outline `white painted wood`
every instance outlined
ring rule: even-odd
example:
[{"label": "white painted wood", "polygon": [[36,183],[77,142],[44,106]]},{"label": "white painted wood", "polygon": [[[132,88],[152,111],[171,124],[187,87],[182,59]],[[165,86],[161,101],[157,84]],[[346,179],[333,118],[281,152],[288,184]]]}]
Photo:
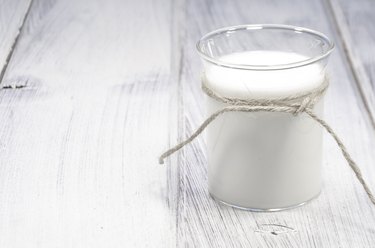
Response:
[{"label": "white painted wood", "polygon": [[0,92],[0,148],[0,247],[175,247],[176,228],[175,200],[178,184],[174,180],[177,174],[170,168],[158,165],[157,156],[175,135],[177,116],[177,84],[171,80],[172,24],[171,2],[167,1],[156,3],[148,1],[83,1],[34,1],[23,32],[7,70],[3,84],[27,85],[21,89],[5,89]]},{"label": "white painted wood", "polygon": [[334,21],[340,34],[342,43],[345,49],[345,55],[350,63],[351,69],[354,73],[356,82],[366,104],[366,108],[370,114],[375,128],[375,44],[374,30],[375,17],[374,13],[375,9],[375,2],[370,0],[351,1],[343,0],[329,0],[328,5],[334,18]]},{"label": "white painted wood", "polygon": [[[181,190],[183,204],[179,210],[180,219],[184,220],[179,227],[179,243],[189,243],[196,247],[372,247],[375,241],[375,209],[368,200],[363,190],[348,167],[338,149],[329,136],[326,136],[325,142],[324,175],[324,188],[320,197],[303,207],[288,211],[275,213],[253,213],[237,210],[216,204],[207,194],[206,162],[204,138],[200,138],[193,144],[185,148],[181,157]],[[185,28],[181,33],[184,57],[181,76],[184,100],[183,122],[185,127],[184,136],[192,132],[202,122],[204,112],[203,95],[200,89],[199,74],[201,65],[195,51],[195,41],[207,32],[220,27],[245,23],[279,23],[305,26],[319,30],[337,40],[338,46],[330,61],[331,80],[332,84],[326,98],[326,119],[335,129],[345,142],[362,169],[373,190],[375,190],[375,175],[374,158],[375,137],[370,120],[347,64],[338,36],[325,4],[316,1],[186,1]]]},{"label": "white painted wood", "polygon": [[30,4],[30,0],[0,0],[0,77],[6,63],[10,57],[9,55],[11,51],[19,33],[19,30],[22,25],[26,13]]},{"label": "white painted wood", "polygon": [[205,146],[203,137],[170,159],[167,167],[157,165],[157,158],[161,151],[187,135],[201,123],[204,113],[199,79],[200,63],[195,51],[195,43],[202,34],[219,27],[244,23],[283,23],[310,27],[324,32],[335,39],[338,46],[330,61],[332,84],[326,99],[326,118],[342,138],[363,171],[371,187],[375,192],[375,153],[375,134],[342,48],[338,31],[326,1],[228,1],[179,1],[63,0],[51,1],[35,0],[3,80],[4,85],[27,86],[19,89],[1,89],[0,97],[0,247],[305,247],[372,247],[375,242],[375,210],[331,139],[327,135],[324,168],[324,188],[320,197],[304,207],[277,213],[251,213],[218,205],[207,195]]}]

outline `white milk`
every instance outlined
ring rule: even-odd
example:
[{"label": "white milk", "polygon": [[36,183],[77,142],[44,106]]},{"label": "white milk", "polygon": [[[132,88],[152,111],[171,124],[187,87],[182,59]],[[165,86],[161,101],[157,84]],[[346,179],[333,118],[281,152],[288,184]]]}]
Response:
[{"label": "white milk", "polygon": [[[209,126],[207,134],[209,166],[208,164],[209,190],[212,196],[225,203],[245,208],[258,209],[278,209],[298,205],[311,199],[319,194],[321,187],[322,139],[321,128],[304,113],[296,117],[286,113],[241,113],[224,113]],[[207,86],[223,96],[241,98],[259,98],[282,97],[310,90],[320,85],[324,79],[324,69],[318,63],[292,69],[268,71],[256,71],[235,69],[217,66],[206,62],[204,75]],[[251,52],[235,53],[221,57],[220,60],[236,64],[265,65],[284,64],[306,60],[308,58],[294,53],[266,51],[253,51]],[[226,105],[207,97],[207,104],[208,116]],[[314,109],[319,115],[322,111],[322,101]]]}]

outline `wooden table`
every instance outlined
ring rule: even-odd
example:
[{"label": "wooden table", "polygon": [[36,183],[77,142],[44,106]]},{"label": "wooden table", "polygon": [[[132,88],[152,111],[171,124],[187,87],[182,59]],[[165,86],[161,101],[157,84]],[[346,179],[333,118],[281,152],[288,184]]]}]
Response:
[{"label": "wooden table", "polygon": [[375,2],[371,0],[320,0],[310,1],[288,0],[261,1],[229,0],[212,1],[166,0],[161,1],[143,0],[130,1],[116,0],[0,0],[0,61],[1,79],[0,104],[0,247],[246,247],[375,247],[375,210],[330,136],[325,135],[324,174],[324,189],[319,198],[300,208],[276,213],[256,213],[237,210],[217,204],[207,194],[205,143],[202,137],[169,159],[165,166],[158,165],[157,159],[162,151],[188,135],[202,122],[204,111],[199,77],[201,64],[195,50],[195,43],[204,33],[220,27],[246,23],[278,23],[309,27],[324,32],[336,42],[336,50],[330,60],[331,87],[326,97],[326,119],[342,138],[363,172],[371,188],[375,190]]}]

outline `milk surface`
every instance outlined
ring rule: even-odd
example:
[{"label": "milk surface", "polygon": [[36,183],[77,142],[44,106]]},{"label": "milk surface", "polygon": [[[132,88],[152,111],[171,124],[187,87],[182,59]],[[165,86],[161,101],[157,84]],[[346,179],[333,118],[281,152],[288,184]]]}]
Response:
[{"label": "milk surface", "polygon": [[[241,113],[237,112],[223,114],[209,126],[207,134],[208,156],[208,169],[209,191],[215,198],[229,204],[245,208],[269,210],[291,207],[307,201],[319,194],[321,185],[322,133],[320,127],[305,114],[296,117],[286,113]],[[258,99],[283,97],[311,90],[319,86],[323,82],[325,75],[324,69],[318,63],[291,69],[262,71],[234,69],[219,66],[206,62],[205,66],[204,77],[206,85],[216,92],[223,96],[247,99]],[[250,51],[252,52],[235,53],[221,57],[220,60],[234,64],[261,65],[271,65],[286,64],[309,59],[300,54],[274,51]],[[226,105],[211,98],[207,97],[207,116],[220,109]],[[315,111],[320,115],[323,109],[323,105],[320,101],[315,107]]]}]

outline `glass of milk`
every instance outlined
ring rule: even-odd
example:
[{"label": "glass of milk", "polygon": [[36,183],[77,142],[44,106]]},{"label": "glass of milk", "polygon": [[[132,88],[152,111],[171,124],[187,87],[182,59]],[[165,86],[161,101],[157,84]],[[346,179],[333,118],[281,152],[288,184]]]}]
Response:
[{"label": "glass of milk", "polygon": [[[257,113],[229,112],[220,116],[207,128],[208,170],[209,191],[212,197],[222,203],[242,209],[258,211],[272,211],[281,210],[301,205],[318,196],[321,190],[322,138],[322,131],[319,125],[303,113],[296,116],[286,113],[255,112]],[[328,57],[335,45],[325,35],[309,29],[283,25],[243,25],[216,30],[202,37],[196,45],[204,66],[202,78],[206,86],[221,96],[242,99],[270,99],[299,94],[316,88],[326,80],[325,70]],[[226,105],[206,96],[207,117]],[[313,108],[320,117],[323,112],[323,101],[321,100]]]}]

